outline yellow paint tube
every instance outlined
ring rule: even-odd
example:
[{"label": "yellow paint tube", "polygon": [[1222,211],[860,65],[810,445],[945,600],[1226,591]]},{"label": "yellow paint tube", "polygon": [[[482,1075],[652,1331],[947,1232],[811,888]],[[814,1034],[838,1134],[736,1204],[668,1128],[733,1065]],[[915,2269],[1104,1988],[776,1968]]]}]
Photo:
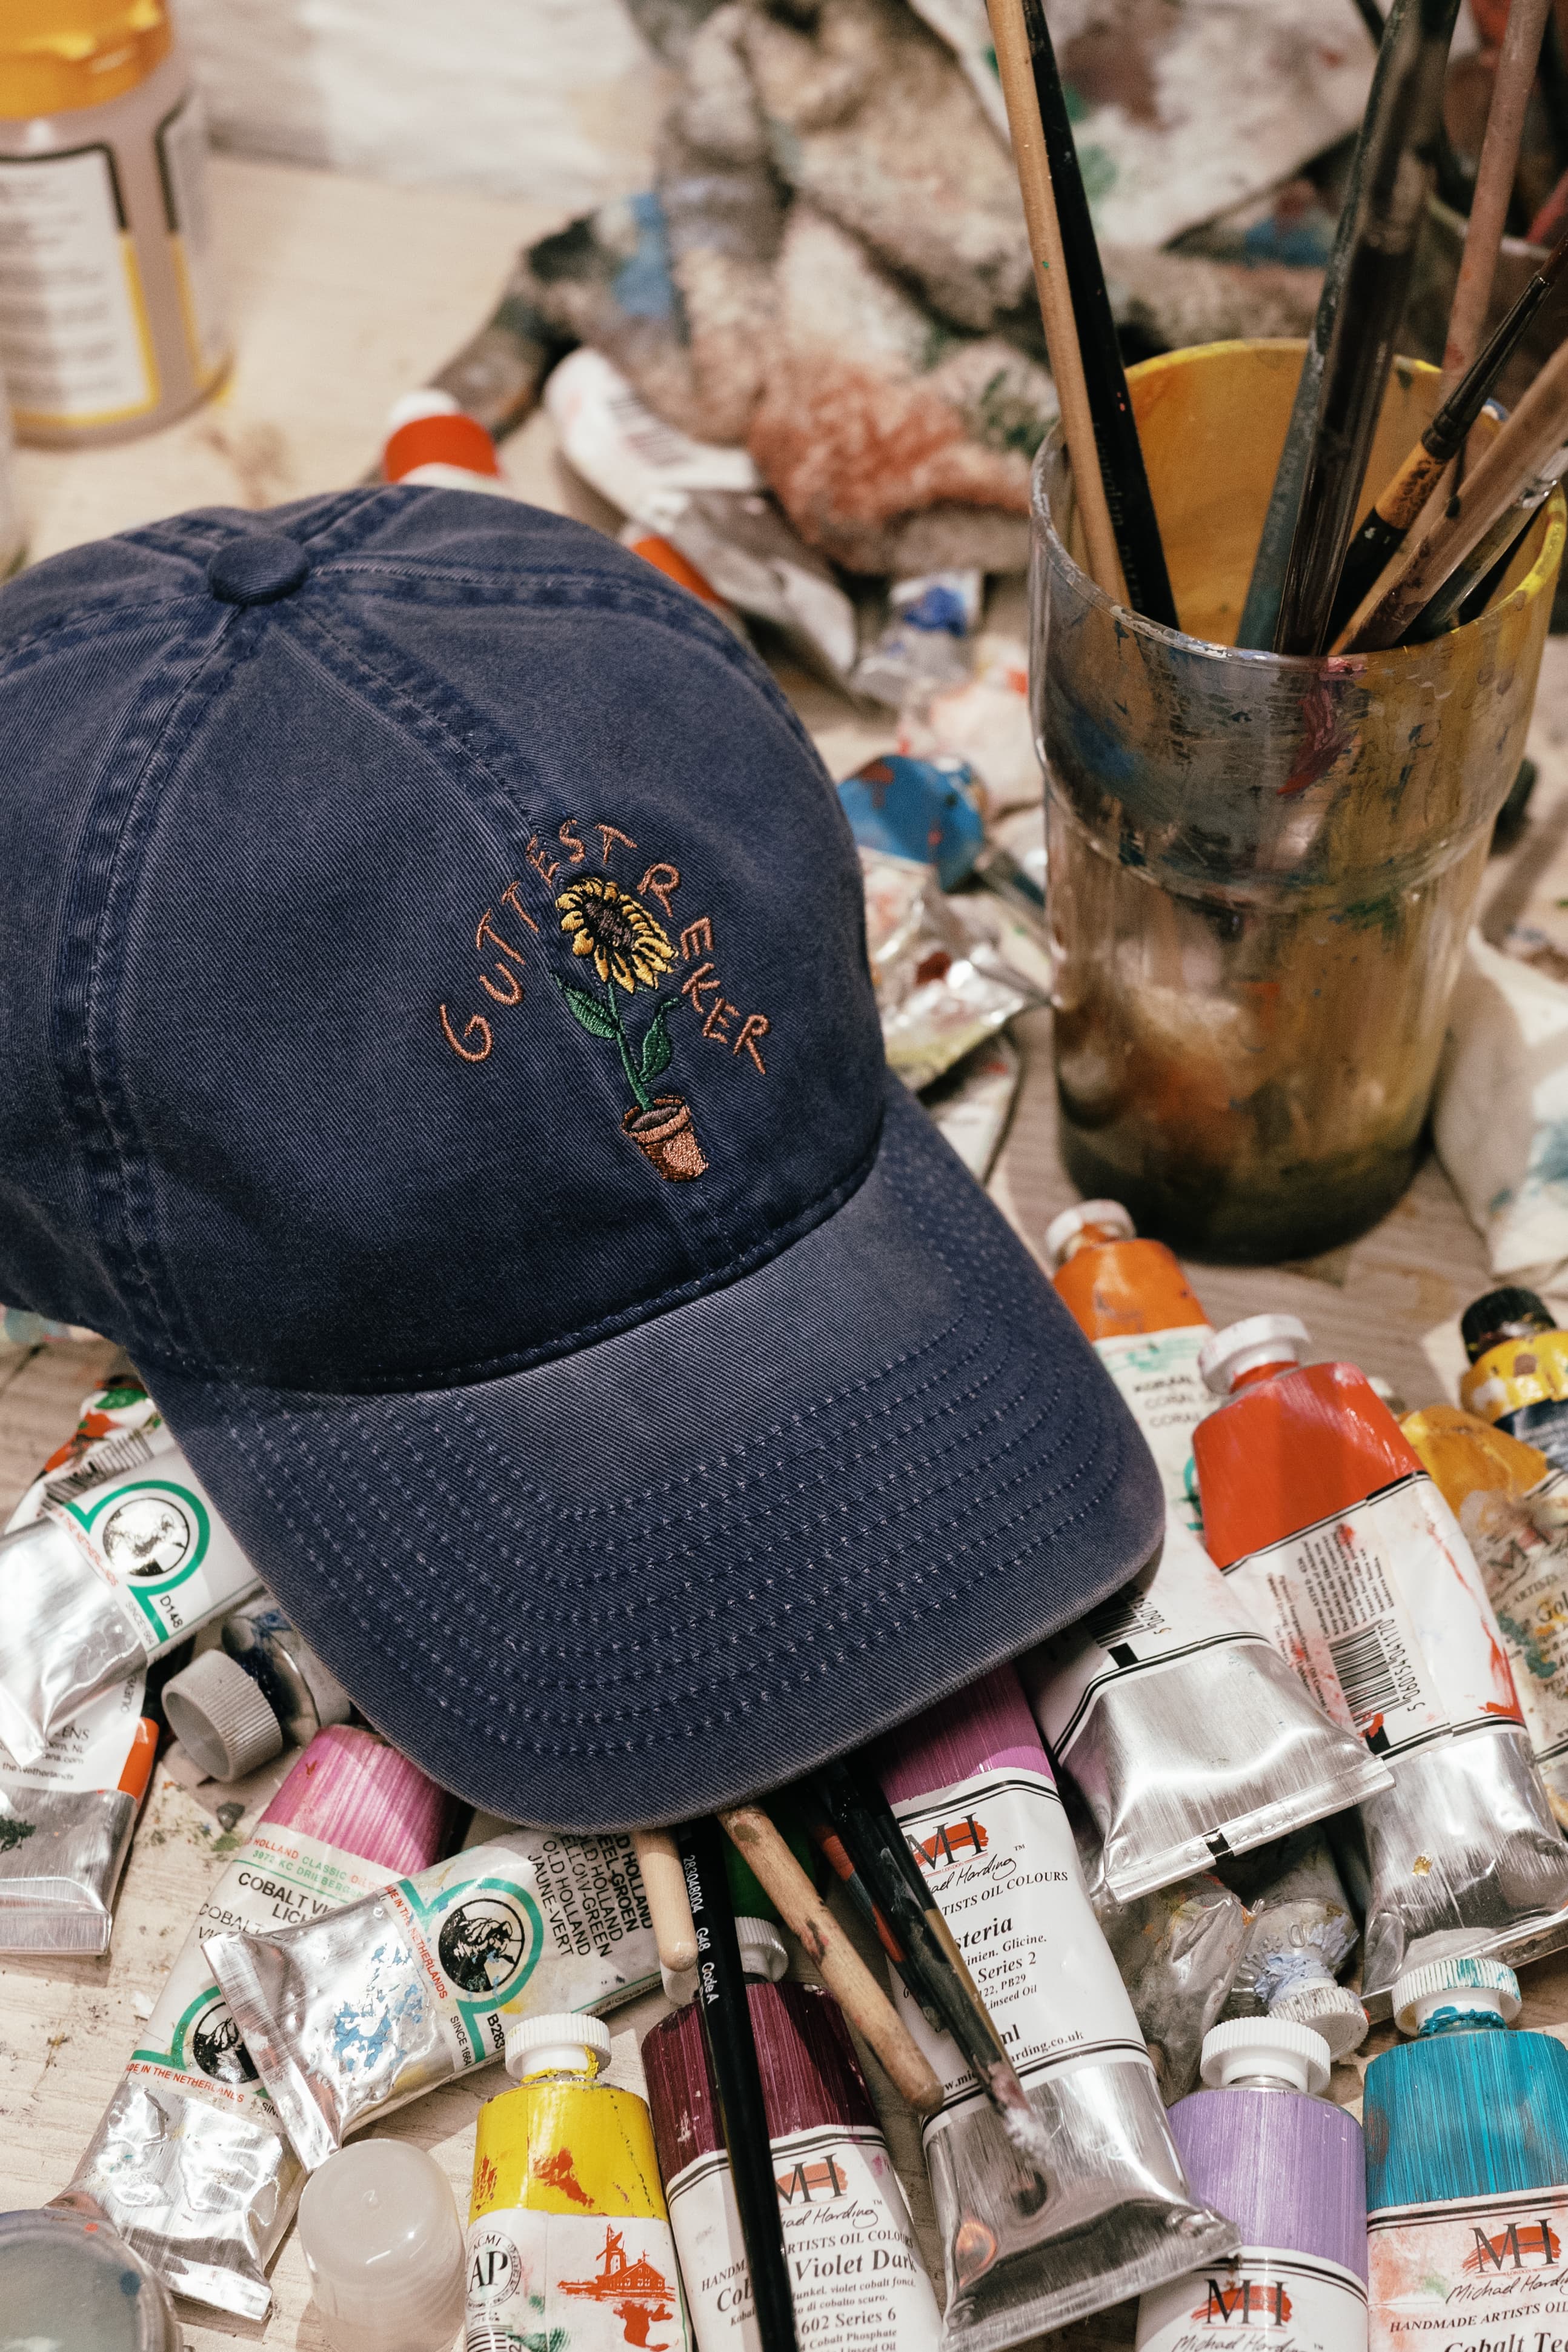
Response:
[{"label": "yellow paint tube", "polygon": [[636,2094],[598,2081],[611,2039],[602,2021],[586,2015],[542,2015],[508,2022],[506,2063],[520,2086],[488,2102],[479,2116],[467,2253],[467,2352],[689,2352],[689,2336],[647,2105]]}]

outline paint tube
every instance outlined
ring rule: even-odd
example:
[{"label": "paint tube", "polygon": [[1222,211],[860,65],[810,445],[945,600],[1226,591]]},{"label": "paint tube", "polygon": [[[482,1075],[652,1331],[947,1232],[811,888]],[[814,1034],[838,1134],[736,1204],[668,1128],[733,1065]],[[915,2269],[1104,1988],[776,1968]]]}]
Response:
[{"label": "paint tube", "polygon": [[339,1726],[321,1733],[297,1763],[255,1832],[217,1879],[170,1971],[144,2033],[70,2185],[96,2200],[113,2225],[176,2292],[241,2316],[261,2319],[271,2303],[265,2273],[290,2219],[304,2176],[212,1975],[205,1939],[218,1930],[322,1915],[440,1849],[449,1802],[426,1776],[373,1733]]},{"label": "paint tube", "polygon": [[248,1777],[290,1745],[305,1746],[321,1728],[348,1720],[353,1707],[348,1694],[270,1598],[266,1595],[226,1617],[221,1631],[221,1647],[206,1650],[163,1685],[163,1716],[182,1746],[207,1777],[228,1785]]},{"label": "paint tube", "polygon": [[54,1734],[100,1693],[114,1688],[168,1643],[184,1638],[258,1589],[259,1582],[143,1389],[129,1380],[86,1399],[76,1434],[50,1459],[0,1538],[0,1577],[7,1599],[0,1627],[0,1740],[18,1765],[37,1764]]},{"label": "paint tube", "polygon": [[1459,1382],[1459,1402],[1466,1409],[1519,1440],[1537,1447],[1560,1466],[1568,1467],[1568,1334],[1536,1292],[1509,1285],[1473,1300],[1461,1318],[1461,1332],[1470,1364]]},{"label": "paint tube", "polygon": [[1568,2243],[1568,2053],[1552,2033],[1510,2031],[1522,2006],[1518,1979],[1496,1961],[1474,1958],[1436,1962],[1409,1971],[1394,1989],[1394,2012],[1401,2033],[1413,2037],[1381,2053],[1366,2068],[1363,2102],[1366,2156],[1371,2352],[1552,2352],[1561,2340],[1562,2261]]},{"label": "paint tube", "polygon": [[1250,1922],[1245,1948],[1225,2006],[1227,2020],[1266,2015],[1310,2028],[1321,2037],[1336,2063],[1360,2045],[1368,2032],[1368,2015],[1353,1992],[1337,1980],[1352,1960],[1360,1941],[1359,1928],[1323,1831],[1316,1826],[1222,1866],[1226,1882],[1247,1906]]},{"label": "paint tube", "polygon": [[[819,2352],[857,2352],[873,2342],[880,2352],[935,2352],[942,2332],[935,2294],[920,2253],[910,2212],[838,2004],[821,1988],[752,1981],[747,1990],[799,2341]],[[661,2021],[645,2038],[642,2052],[656,2145],[699,2352],[761,2352],[746,2254],[700,2013],[689,2006]]]},{"label": "paint tube", "polygon": [[652,1925],[629,1833],[590,1836],[518,1827],[317,1922],[213,1937],[207,1953],[243,2038],[301,2159],[313,2170],[356,2128],[501,2053],[508,2020],[541,2011],[607,2011],[661,1983]]},{"label": "paint tube", "polygon": [[687,2352],[689,2341],[674,2238],[662,2189],[647,2103],[634,2091],[604,2082],[600,2071],[610,2057],[610,2035],[600,2021],[567,2015],[530,2017],[513,2025],[507,2035],[507,2066],[520,2086],[487,2102],[479,2114],[468,2238],[466,2352],[538,2352],[542,2346],[571,2346],[574,2352],[610,2352],[626,2344],[648,2352]]},{"label": "paint tube", "polygon": [[900,1979],[893,1983],[901,2019],[943,2082],[944,2105],[922,2129],[948,2286],[942,2352],[993,2352],[1114,2304],[1235,2247],[1230,2224],[1192,2200],[1168,2132],[1154,2074],[1127,1993],[1083,1888],[1070,1828],[1016,1673],[1006,1665],[876,1748],[873,1758],[886,1793],[995,2022],[1053,2149],[1045,2199],[1025,2183],[1000,2126],[952,2041],[931,2028]]},{"label": "paint tube", "polygon": [[1224,2010],[1247,1941],[1251,1919],[1240,1897],[1213,1874],[1199,1874],[1121,1905],[1105,1886],[1100,1845],[1089,1822],[1069,1804],[1079,1863],[1092,1908],[1128,1992],[1166,2106],[1188,2093],[1197,2080],[1203,2041]]},{"label": "paint tube", "polygon": [[1273,2352],[1367,2352],[1365,2158],[1360,2127],[1352,2117],[1324,2096],[1331,2072],[1329,2047],[1314,2032],[1277,2019],[1249,2019],[1221,2025],[1207,2040],[1202,2063],[1206,2089],[1181,2102],[1170,2116],[1171,2129],[1195,2189],[1237,2221],[1243,2247],[1228,2263],[1205,2268],[1142,2297],[1138,2316],[1135,2352],[1187,2352],[1234,2327],[1245,2340],[1262,2334]]},{"label": "paint tube", "polygon": [[37,1764],[0,1769],[0,1953],[99,1955],[110,1949],[113,1903],[156,1756],[158,1726],[142,1714],[145,1678],[140,1671],[100,1696],[53,1736]]},{"label": "paint tube", "polygon": [[1106,1887],[1123,1904],[1343,1809],[1389,1784],[1389,1774],[1355,1737],[1316,1706],[1235,1591],[1229,1590],[1197,1538],[1192,1434],[1215,1402],[1197,1376],[1197,1356],[1213,1333],[1174,1257],[1161,1243],[1135,1237],[1130,1214],[1116,1202],[1087,1202],[1058,1217],[1045,1237],[1056,1286],[1137,1419],[1166,1485],[1167,1523],[1163,1551],[1136,1580],[1020,1663],[1026,1688],[1053,1755],[1082,1791],[1102,1843]]},{"label": "paint tube", "polygon": [[894,581],[889,587],[888,619],[876,639],[857,661],[850,683],[856,692],[898,711],[936,690],[967,682],[973,671],[973,640],[984,598],[984,576],[977,571],[947,570]]},{"label": "paint tube", "polygon": [[1568,1474],[1550,1464],[1544,1453],[1462,1410],[1437,1406],[1405,1417],[1401,1427],[1456,1515],[1477,1560],[1498,1621],[1538,1771],[1559,1826],[1568,1830]]},{"label": "paint tube", "polygon": [[1360,1842],[1354,1870],[1366,1887],[1363,2000],[1371,2017],[1385,2014],[1393,1981],[1407,1967],[1453,1952],[1533,1955],[1542,1934],[1559,1937],[1568,1907],[1568,1853],[1533,1765],[1506,1651],[1479,1568],[1453,1513],[1366,1378],[1350,1363],[1299,1365],[1310,1339],[1294,1317],[1256,1316],[1216,1335],[1205,1356],[1205,1378],[1228,1401],[1198,1425],[1194,1440],[1206,1534],[1213,1556],[1322,1707],[1359,1733],[1392,1769],[1393,1787],[1363,1802],[1336,1842],[1342,1867]]}]

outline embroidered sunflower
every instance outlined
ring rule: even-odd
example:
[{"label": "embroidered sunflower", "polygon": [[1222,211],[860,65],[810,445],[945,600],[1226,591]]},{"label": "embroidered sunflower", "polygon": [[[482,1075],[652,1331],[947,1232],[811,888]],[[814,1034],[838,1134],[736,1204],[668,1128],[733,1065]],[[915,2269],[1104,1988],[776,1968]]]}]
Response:
[{"label": "embroidered sunflower", "polygon": [[674,947],[663,929],[638,900],[605,877],[590,877],[571,886],[557,898],[562,929],[571,937],[575,957],[591,957],[601,982],[614,981],[629,995],[640,985],[654,989],[674,963]]}]

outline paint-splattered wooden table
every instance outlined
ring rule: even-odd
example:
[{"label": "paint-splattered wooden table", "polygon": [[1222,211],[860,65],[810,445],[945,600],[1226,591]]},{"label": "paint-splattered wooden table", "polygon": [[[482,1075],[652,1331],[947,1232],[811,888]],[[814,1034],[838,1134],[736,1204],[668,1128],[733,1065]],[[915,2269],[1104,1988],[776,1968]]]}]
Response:
[{"label": "paint-splattered wooden table", "polygon": [[[524,205],[385,187],[300,170],[219,162],[216,194],[227,249],[239,361],[222,398],[153,439],[87,453],[21,452],[17,474],[35,556],[197,503],[258,507],[356,479],[374,454],[386,406],[460,343],[489,306],[516,244],[552,224]],[[42,2202],[68,2181],[206,1888],[221,1865],[216,1822],[160,1768],[126,1873],[111,1954],[101,1960],[12,1962],[0,1969],[0,2209]],[[1345,1353],[1415,1404],[1451,1395],[1461,1361],[1457,1317],[1489,1278],[1481,1245],[1439,1170],[1429,1162],[1395,1211],[1359,1244],[1306,1266],[1201,1272],[1201,1293],[1215,1321],[1271,1307],[1300,1314],[1323,1356]],[[1486,890],[1489,931],[1527,922],[1568,953],[1568,640],[1549,645],[1531,748],[1542,772],[1530,828],[1510,858],[1494,863]],[[105,1345],[0,1350],[0,1521],[112,1358]],[[1032,1246],[1073,1192],[1056,1159],[1047,1014],[1032,1013],[1016,1024],[1026,1060],[1024,1085],[993,1181],[994,1196]],[[298,2246],[290,2236],[274,2270],[275,2310],[264,2326],[183,2314],[190,2352],[209,2352],[237,2338],[306,2352],[323,2347]],[[466,2208],[475,2111],[502,2083],[493,2069],[414,2105],[384,2127],[435,2152]],[[507,445],[506,469],[526,496],[612,528],[618,520],[569,475],[540,418]],[[837,776],[887,743],[885,731],[821,688],[784,678]],[[1568,2031],[1568,1958],[1529,1973],[1525,2021]],[[911,2123],[889,2098],[885,2112],[921,2221],[929,2219]],[[1076,2352],[1131,2343],[1130,2315],[1122,2311],[1068,2331]],[[632,2011],[615,2020],[620,2065],[643,2019]],[[1353,2102],[1360,2075],[1340,2068],[1334,2090]]]}]

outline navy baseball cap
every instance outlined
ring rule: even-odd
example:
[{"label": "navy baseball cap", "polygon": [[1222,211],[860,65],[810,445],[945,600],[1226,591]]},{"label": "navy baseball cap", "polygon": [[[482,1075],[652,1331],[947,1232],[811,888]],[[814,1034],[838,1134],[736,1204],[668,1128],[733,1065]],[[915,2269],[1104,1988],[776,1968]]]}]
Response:
[{"label": "navy baseball cap", "polygon": [[802,727],[762,667],[698,602],[608,540],[550,513],[465,492],[379,487],[252,513],[196,511],[47,561],[0,593],[0,1297],[110,1336],[129,1351],[258,1571],[372,1722],[451,1790],[507,1817],[588,1829],[663,1822],[773,1787],[931,1703],[1090,1608],[1151,1556],[1163,1520],[1153,1464],[1092,1351],[1019,1242],[886,1067],[864,950],[861,873],[836,795]]}]

